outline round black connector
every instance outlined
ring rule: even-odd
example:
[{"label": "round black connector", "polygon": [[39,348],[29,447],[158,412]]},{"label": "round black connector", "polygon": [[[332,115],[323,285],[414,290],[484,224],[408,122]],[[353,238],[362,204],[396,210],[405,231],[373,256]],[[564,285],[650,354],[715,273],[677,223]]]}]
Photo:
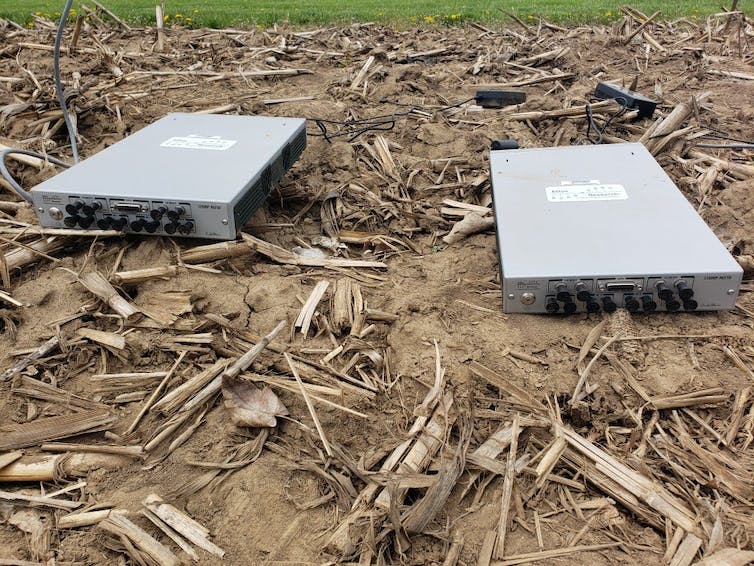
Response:
[{"label": "round black connector", "polygon": [[160,222],[153,220],[154,221],[146,222],[145,224],[145,228],[146,232],[151,233],[153,233],[157,231],[157,230],[160,226]]},{"label": "round black connector", "polygon": [[163,206],[159,206],[159,207],[150,211],[150,215],[153,219],[157,221],[161,219],[167,212],[167,208]]},{"label": "round black connector", "polygon": [[577,282],[575,286],[576,296],[579,301],[585,302],[590,301],[591,295],[585,283],[581,282]]},{"label": "round black connector", "polygon": [[601,308],[598,302],[592,297],[590,297],[588,301],[586,303],[586,309],[588,313],[592,313],[592,314],[600,312]]},{"label": "round black connector", "polygon": [[681,303],[675,299],[671,298],[670,300],[665,301],[665,305],[666,311],[671,312],[675,312],[679,310],[681,306]]},{"label": "round black connector", "polygon": [[667,301],[671,299],[673,295],[672,291],[667,285],[664,281],[658,281],[655,286],[657,290],[659,298],[664,301]]},{"label": "round black connector", "polygon": [[176,232],[177,228],[177,224],[172,222],[164,225],[164,231],[168,234],[173,234]]},{"label": "round black connector", "polygon": [[563,308],[564,313],[569,315],[575,313],[577,309],[577,305],[572,301],[568,301],[564,303]]},{"label": "round black connector", "polygon": [[143,219],[138,219],[132,222],[131,222],[130,226],[131,230],[135,232],[140,232],[143,228],[144,230],[145,222]]},{"label": "round black connector", "polygon": [[545,309],[547,313],[552,314],[558,313],[560,309],[560,305],[555,298],[549,297],[546,302]]},{"label": "round black connector", "polygon": [[76,215],[80,209],[85,205],[82,201],[73,201],[65,206],[65,211],[72,215]]},{"label": "round black connector", "polygon": [[80,217],[76,215],[72,215],[65,218],[64,221],[65,226],[72,228],[78,225],[80,218]]},{"label": "round black connector", "polygon": [[128,219],[125,217],[121,217],[116,219],[111,219],[111,224],[113,229],[116,230],[123,230],[128,224]]},{"label": "round black connector", "polygon": [[113,222],[113,218],[108,216],[98,220],[97,223],[98,228],[104,230],[108,229],[112,226]]},{"label": "round black connector", "polygon": [[602,299],[603,309],[606,313],[614,313],[617,309],[617,305],[611,297],[607,296]]},{"label": "round black connector", "polygon": [[83,217],[79,219],[79,224],[83,229],[87,229],[93,224],[95,220],[93,216],[86,216],[88,217]]},{"label": "round black connector", "polygon": [[679,296],[683,302],[692,299],[694,295],[694,291],[688,285],[685,280],[681,280],[677,282],[676,281],[675,285],[678,291]]},{"label": "round black connector", "polygon": [[194,223],[191,221],[186,221],[186,222],[178,226],[178,229],[180,233],[185,235],[191,233],[194,227]]},{"label": "round black connector", "polygon": [[167,215],[170,220],[174,222],[178,220],[185,212],[184,208],[180,206],[177,206],[176,208],[167,212]]},{"label": "round black connector", "polygon": [[632,296],[626,296],[624,299],[625,308],[631,313],[635,313],[639,311],[640,307],[639,301],[638,301]]},{"label": "round black connector", "polygon": [[647,295],[643,295],[641,298],[642,306],[644,312],[652,312],[656,311],[657,307],[657,303],[653,300],[651,296]]},{"label": "round black connector", "polygon": [[565,283],[560,282],[555,285],[556,296],[558,301],[565,302],[570,300],[571,296]]},{"label": "round black connector", "polygon": [[683,301],[683,306],[684,310],[689,311],[693,311],[697,309],[698,307],[698,302],[695,300],[691,298],[688,299]]},{"label": "round black connector", "polygon": [[86,216],[93,216],[95,212],[101,208],[100,203],[94,202],[90,204],[86,204],[81,207],[81,212]]}]

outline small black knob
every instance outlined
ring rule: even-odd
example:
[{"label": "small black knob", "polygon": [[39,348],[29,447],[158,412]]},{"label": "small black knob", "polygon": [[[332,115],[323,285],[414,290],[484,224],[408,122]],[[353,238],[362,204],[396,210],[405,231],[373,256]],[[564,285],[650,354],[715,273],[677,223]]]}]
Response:
[{"label": "small black knob", "polygon": [[659,298],[664,301],[667,301],[672,298],[673,294],[672,290],[668,288],[667,284],[663,281],[658,281],[655,286],[657,290]]},{"label": "small black knob", "polygon": [[105,230],[110,228],[111,227],[113,222],[113,218],[108,216],[98,220],[97,223],[98,228]]},{"label": "small black knob", "polygon": [[194,224],[192,221],[186,221],[186,222],[178,226],[178,229],[181,234],[189,234],[192,230],[193,232]]},{"label": "small black knob", "polygon": [[654,312],[657,308],[657,304],[650,295],[644,295],[641,297],[642,307],[645,312]]},{"label": "small black knob", "polygon": [[157,231],[157,230],[160,226],[160,222],[156,221],[150,221],[145,224],[145,230],[149,233],[153,233]]},{"label": "small black knob", "polygon": [[594,298],[590,296],[588,301],[586,303],[586,308],[588,313],[596,313],[600,312],[601,308],[599,304]]},{"label": "small black knob", "polygon": [[82,217],[79,221],[79,225],[84,229],[88,229],[94,222],[94,217],[92,216],[88,216],[86,217]]},{"label": "small black knob", "polygon": [[697,309],[698,307],[698,302],[695,300],[691,298],[688,299],[683,301],[683,306],[684,310],[689,311],[693,311]]},{"label": "small black knob", "polygon": [[694,292],[688,285],[686,281],[680,279],[675,285],[678,291],[679,296],[681,300],[686,301],[693,298]]},{"label": "small black knob", "polygon": [[128,222],[127,218],[123,217],[119,217],[121,218],[111,220],[112,228],[115,230],[122,230],[127,226]]},{"label": "small black knob", "polygon": [[675,299],[671,298],[670,300],[665,301],[665,305],[666,311],[671,312],[675,312],[679,310],[681,306],[681,303]]},{"label": "small black knob", "polygon": [[625,307],[630,313],[635,313],[639,311],[640,305],[638,301],[632,296],[627,296],[624,300]]},{"label": "small black knob", "polygon": [[575,313],[577,309],[577,305],[572,301],[570,300],[566,302],[565,302],[563,306],[563,309],[564,313],[569,315]]},{"label": "small black knob", "polygon": [[590,300],[591,295],[585,283],[581,282],[577,282],[575,286],[576,296],[579,301],[585,302]]},{"label": "small black knob", "polygon": [[564,302],[569,301],[571,297],[566,284],[562,282],[560,282],[555,285],[555,290],[557,294],[556,296],[558,301]]},{"label": "small black knob", "polygon": [[172,222],[167,224],[164,227],[164,231],[168,234],[173,234],[176,232],[177,228],[177,224]]},{"label": "small black knob", "polygon": [[69,214],[74,215],[84,206],[83,202],[79,200],[70,203],[65,206],[65,209]]},{"label": "small black knob", "polygon": [[64,221],[65,226],[71,228],[75,227],[78,223],[80,219],[80,217],[76,215],[72,215],[65,218]]},{"label": "small black knob", "polygon": [[[551,297],[547,299],[545,307],[546,312],[550,314],[554,314],[558,312],[560,308],[559,304],[555,298]],[[167,231],[167,226],[166,229]]]},{"label": "small black knob", "polygon": [[164,216],[167,211],[167,207],[161,206],[157,208],[150,211],[150,216],[155,220],[159,220]]},{"label": "small black knob", "polygon": [[607,313],[614,313],[617,309],[617,305],[611,297],[607,296],[602,299],[603,306],[603,310]]},{"label": "small black knob", "polygon": [[131,230],[135,232],[139,232],[143,229],[145,225],[145,221],[142,219],[138,219],[134,221],[132,221],[130,226]]}]

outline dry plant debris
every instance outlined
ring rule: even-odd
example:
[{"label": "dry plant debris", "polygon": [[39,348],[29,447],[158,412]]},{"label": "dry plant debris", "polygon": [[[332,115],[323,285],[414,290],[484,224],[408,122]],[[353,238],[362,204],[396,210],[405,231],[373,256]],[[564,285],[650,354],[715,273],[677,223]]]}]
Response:
[{"label": "dry plant debris", "polygon": [[[754,28],[736,7],[703,20],[663,21],[625,5],[614,24],[563,28],[538,17],[495,30],[473,22],[463,27],[400,30],[368,24],[310,29],[187,30],[179,27],[133,28],[95,1],[65,34],[62,66],[66,95],[85,158],[171,111],[310,116],[309,149],[236,241],[215,243],[123,236],[116,232],[41,229],[28,206],[0,184],[0,563],[267,564],[297,563],[426,564],[630,563],[684,565],[745,564],[754,560],[754,308],[750,276],[754,271],[754,108]],[[587,315],[566,318],[502,316],[486,154],[491,141],[510,137],[525,147],[589,144],[584,111],[598,80],[622,83],[660,101],[654,119],[641,120],[612,101],[590,102],[602,142],[642,141],[745,269],[747,275],[736,311],[671,316]],[[53,23],[36,17],[32,29],[0,20],[0,146],[25,146],[66,160],[68,149],[51,79]],[[463,102],[481,88],[525,89],[527,103],[491,112]],[[8,162],[22,185],[31,186],[55,173],[45,162],[21,156]]]}]

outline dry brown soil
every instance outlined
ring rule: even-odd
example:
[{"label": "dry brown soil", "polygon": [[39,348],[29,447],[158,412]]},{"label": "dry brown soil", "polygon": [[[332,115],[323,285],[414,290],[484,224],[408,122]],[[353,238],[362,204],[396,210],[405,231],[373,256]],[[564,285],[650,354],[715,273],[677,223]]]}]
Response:
[{"label": "dry brown soil", "polygon": [[[394,323],[379,323],[365,343],[387,356],[391,385],[370,401],[347,395],[342,403],[369,414],[366,420],[321,405],[317,410],[328,438],[356,459],[400,443],[434,375],[434,340],[438,342],[449,385],[478,409],[496,410],[499,393],[472,377],[466,367],[472,359],[500,372],[542,399],[568,395],[575,387],[577,350],[596,323],[607,318],[606,335],[712,335],[704,339],[676,339],[621,343],[615,349],[651,396],[718,387],[732,394],[752,381],[720,351],[723,344],[731,344],[748,359],[754,355],[750,294],[742,293],[739,310],[715,313],[549,317],[502,314],[495,235],[488,231],[448,247],[441,240],[454,221],[439,214],[443,199],[488,203],[487,150],[492,139],[512,138],[525,147],[578,144],[585,134],[584,118],[519,123],[507,120],[508,110],[434,114],[436,108],[472,97],[477,84],[514,82],[535,76],[531,70],[510,64],[553,49],[570,48],[558,60],[535,64],[541,73],[569,73],[565,79],[524,86],[529,101],[514,111],[547,110],[585,102],[598,80],[638,81],[638,90],[659,99],[662,115],[693,95],[711,94],[688,123],[697,130],[711,126],[739,139],[754,140],[754,82],[709,73],[710,68],[753,73],[730,39],[706,42],[702,30],[682,24],[653,31],[667,51],[648,48],[640,36],[628,46],[608,28],[497,30],[486,33],[474,27],[404,30],[372,26],[334,27],[302,34],[290,29],[240,31],[168,30],[166,52],[153,52],[154,31],[84,30],[79,43],[90,50],[63,57],[64,78],[70,85],[73,71],[81,73],[74,99],[84,158],[172,111],[193,112],[231,104],[233,113],[346,119],[406,110],[393,102],[420,107],[428,113],[401,117],[383,136],[395,162],[395,177],[383,169],[374,154],[375,132],[331,143],[310,136],[308,149],[247,230],[286,249],[311,244],[324,234],[322,196],[335,191],[338,228],[390,235],[401,240],[393,247],[348,245],[348,257],[385,258],[387,270],[355,272],[368,306],[399,315]],[[264,450],[258,460],[234,473],[218,487],[171,501],[211,529],[213,540],[227,551],[226,564],[319,563],[335,558],[322,550],[327,535],[348,510],[334,500],[304,511],[297,508],[329,491],[317,475],[300,469],[300,462],[315,457],[318,440],[295,422],[313,426],[303,400],[294,393],[278,391],[291,416],[270,433],[277,450]],[[58,263],[43,261],[12,276],[11,294],[28,307],[3,309],[0,370],[11,366],[14,351],[39,345],[54,333],[53,324],[91,303],[91,296],[64,269],[96,268],[107,274],[123,246],[121,271],[174,263],[178,251],[204,242],[131,236],[120,239],[82,240],[56,254]],[[219,272],[183,271],[178,277],[145,283],[128,291],[137,304],[162,291],[191,290],[195,309],[183,319],[200,323],[205,313],[223,314],[235,326],[263,336],[282,319],[292,324],[315,283],[350,273],[279,265],[258,254],[212,263]],[[79,497],[136,511],[147,493],[170,494],[203,471],[188,462],[221,460],[238,441],[238,431],[219,400],[193,435],[165,460],[148,469],[138,460],[118,470],[90,472]],[[37,149],[66,144],[61,130],[46,141],[35,120],[54,110],[50,52],[14,46],[21,42],[51,44],[51,29],[19,31],[0,25],[0,76],[21,78],[19,82],[0,82],[0,136]],[[165,345],[166,337],[179,331],[135,329],[119,357],[91,345],[66,351],[35,366],[34,374],[84,396],[93,397],[91,375],[104,372],[165,370],[173,363],[180,347]],[[464,533],[461,563],[475,564],[484,533],[497,525],[502,480],[493,480],[478,504],[460,494],[468,478],[464,476],[426,534],[416,535],[402,559],[391,553],[383,559],[411,564],[442,563],[453,531]],[[752,185],[721,175],[701,212],[734,253],[752,253]],[[602,361],[594,366],[591,381],[600,386],[588,400],[589,413],[564,417],[600,444],[609,425],[629,426],[623,412],[642,403],[611,365]],[[660,563],[665,549],[661,534],[626,514],[620,533],[634,546],[549,560],[548,564]],[[86,529],[52,532],[51,555],[61,562],[116,563],[119,555],[105,548],[101,531]],[[68,412],[68,408],[12,394],[7,382],[0,387],[0,424]],[[698,206],[698,169],[684,155],[683,140],[657,158],[693,205]],[[230,73],[255,69],[299,68],[312,73],[278,78],[136,75],[131,72],[190,69]],[[6,521],[8,510],[0,505],[0,557],[31,559],[28,537]],[[190,350],[181,380],[234,347],[215,326],[215,342]],[[585,524],[572,512],[543,525],[545,548],[560,548]],[[315,320],[316,335],[286,334],[293,350],[317,360],[335,346]],[[506,553],[516,554],[538,550],[534,534],[515,524]],[[116,332],[114,319],[88,316],[63,325],[60,332],[70,338],[81,325]],[[112,432],[124,432],[143,402],[112,405],[119,419]],[[473,449],[498,427],[497,419],[475,418],[471,443]],[[650,122],[623,124],[607,133],[636,141]],[[144,442],[160,420],[150,414],[129,441]],[[27,187],[51,174],[13,166]],[[350,84],[369,56],[376,57],[365,81],[352,90]],[[278,357],[268,353],[260,357],[255,371],[272,374]],[[34,105],[15,116],[2,116],[2,106],[30,100]],[[597,531],[584,535],[580,545],[610,541]],[[262,101],[311,95],[311,100],[270,105]],[[504,355],[509,348],[537,358],[536,364]],[[726,407],[708,416],[713,426],[727,418]],[[127,76],[117,85],[110,69],[115,62]],[[74,440],[103,443],[101,432]],[[660,242],[670,255],[684,242]],[[10,219],[33,222],[32,214],[22,211]],[[406,56],[440,48],[445,52],[411,58]],[[368,201],[352,185],[363,187],[376,198]],[[445,170],[431,160],[455,158]],[[116,55],[103,55],[93,36]],[[340,368],[351,357],[346,353],[333,361]],[[203,552],[201,564],[218,563]],[[563,253],[588,254],[588,247]],[[597,496],[590,488],[580,498]],[[357,491],[365,484],[353,477]]]}]

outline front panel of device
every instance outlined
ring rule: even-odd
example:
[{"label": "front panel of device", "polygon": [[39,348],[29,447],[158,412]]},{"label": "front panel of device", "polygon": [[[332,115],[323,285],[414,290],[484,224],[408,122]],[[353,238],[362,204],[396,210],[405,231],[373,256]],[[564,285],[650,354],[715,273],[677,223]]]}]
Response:
[{"label": "front panel of device", "polygon": [[621,307],[633,313],[713,311],[730,309],[735,306],[741,279],[741,272],[724,273],[678,274],[659,274],[620,276],[548,277],[504,279],[503,292],[504,311],[508,313],[536,313],[559,314],[613,312]]},{"label": "front panel of device", "polygon": [[184,201],[152,200],[85,194],[64,194],[55,192],[33,191],[34,201],[36,211],[42,226],[60,228],[116,230],[130,233],[216,239],[232,239],[237,235],[232,216],[228,214],[228,206],[224,204],[188,200]]}]

